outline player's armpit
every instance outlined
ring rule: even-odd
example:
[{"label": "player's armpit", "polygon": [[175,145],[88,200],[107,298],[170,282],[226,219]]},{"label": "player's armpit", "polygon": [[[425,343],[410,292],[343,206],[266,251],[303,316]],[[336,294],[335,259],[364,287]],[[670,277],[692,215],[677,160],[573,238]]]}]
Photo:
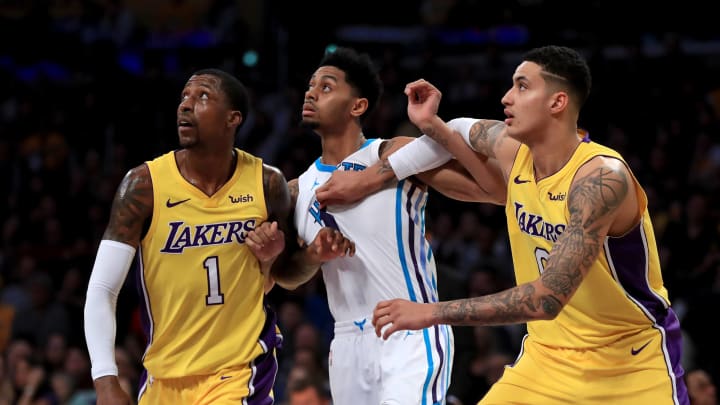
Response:
[{"label": "player's armpit", "polygon": [[152,180],[149,169],[145,163],[128,171],[117,188],[112,205],[108,224],[102,239],[120,242],[137,247],[141,238],[145,221],[151,217],[153,210],[153,189]]}]

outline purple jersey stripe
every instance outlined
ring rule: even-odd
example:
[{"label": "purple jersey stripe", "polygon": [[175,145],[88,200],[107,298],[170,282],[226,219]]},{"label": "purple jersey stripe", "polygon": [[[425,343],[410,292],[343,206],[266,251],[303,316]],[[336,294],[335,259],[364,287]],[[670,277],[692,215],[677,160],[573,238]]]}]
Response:
[{"label": "purple jersey stripe", "polygon": [[278,369],[278,364],[275,355],[275,349],[282,348],[282,335],[277,332],[277,318],[275,312],[266,302],[264,306],[266,317],[259,339],[267,352],[257,357],[252,363],[253,374],[249,382],[250,394],[245,403],[249,405],[273,405],[273,399],[270,394],[274,385],[276,376]]},{"label": "purple jersey stripe", "polygon": [[672,368],[670,378],[674,379],[675,383],[674,392],[676,398],[680,398],[678,404],[683,405],[689,405],[687,390],[684,380],[684,370],[681,363],[682,338],[680,324],[675,313],[670,307],[664,316],[657,320],[658,327],[664,329],[664,344],[666,348],[671,368]]},{"label": "purple jersey stripe", "polygon": [[438,381],[442,374],[445,359],[443,349],[441,343],[441,338],[439,335],[439,327],[440,326],[436,325],[433,327],[435,336],[435,344],[439,357],[437,368],[436,366],[437,372],[433,380],[432,387],[433,399],[433,403],[437,403],[439,400],[438,395],[440,395],[438,389]]},{"label": "purple jersey stripe", "polygon": [[[416,278],[424,303],[429,303],[428,294],[426,288],[426,284],[418,264],[418,259],[416,249],[414,220],[413,209],[413,196],[418,188],[413,183],[407,193],[407,197],[406,210],[408,214],[407,219],[409,221],[408,232],[409,250]],[[434,326],[434,336],[435,348],[437,352],[439,361],[435,369],[438,370],[433,379],[432,388],[433,403],[438,402],[438,398],[437,383],[441,373],[445,359],[444,354],[439,335],[438,327]],[[422,193],[420,193],[417,198],[422,198]]]},{"label": "purple jersey stripe", "polygon": [[272,405],[274,400],[271,394],[278,368],[278,364],[276,359],[274,349],[269,352],[261,355],[252,362],[253,374],[249,383],[251,391],[251,395],[249,395],[244,403],[248,405]]},{"label": "purple jersey stripe", "polygon": [[667,306],[665,300],[656,294],[650,287],[647,278],[650,264],[649,253],[643,223],[641,223],[623,237],[613,238],[608,238],[606,253],[608,261],[612,266],[618,281],[629,297],[634,302],[639,305],[655,324],[654,326],[663,332],[665,346],[667,354],[669,376],[674,382],[675,397],[681,399],[679,403],[685,405],[686,389],[683,379],[684,372],[681,363],[682,336],[678,318],[672,309]]},{"label": "purple jersey stripe", "polygon": [[146,338],[146,349],[148,348],[152,340],[152,324],[150,303],[144,283],[144,265],[142,255],[142,247],[139,245],[136,255],[135,277],[136,285],[140,302],[139,302],[141,310],[139,311],[141,328]]},{"label": "purple jersey stripe", "polygon": [[413,183],[407,193],[406,212],[407,210],[407,219],[409,223],[408,228],[408,243],[409,251],[412,261],[417,283],[423,299],[422,303],[427,303],[429,302],[424,280],[422,275],[418,266],[418,262],[415,243],[415,228],[413,225],[413,207],[412,198],[417,186]]},{"label": "purple jersey stripe", "polygon": [[608,238],[606,254],[609,261],[612,265],[616,274],[617,280],[628,295],[646,310],[652,318],[657,319],[665,314],[667,310],[665,302],[652,291],[647,280],[647,273],[649,264],[648,251],[641,223],[634,229],[624,236],[616,238]]}]

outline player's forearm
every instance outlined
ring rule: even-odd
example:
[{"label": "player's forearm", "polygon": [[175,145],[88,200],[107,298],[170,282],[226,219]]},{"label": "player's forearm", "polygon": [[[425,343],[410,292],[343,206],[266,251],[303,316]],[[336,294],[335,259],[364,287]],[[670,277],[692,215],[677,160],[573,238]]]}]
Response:
[{"label": "player's forearm", "polygon": [[368,194],[374,193],[398,180],[395,173],[387,158],[384,158],[374,164],[364,171],[363,172],[363,188],[364,188],[370,191]]},{"label": "player's forearm", "polygon": [[425,135],[413,140],[387,156],[387,161],[384,170],[393,172],[396,178],[401,180],[411,176],[438,168],[452,159],[452,154],[428,136]]},{"label": "player's forearm", "polygon": [[312,248],[306,247],[294,252],[282,258],[282,260],[277,261],[273,267],[271,275],[275,282],[282,287],[289,290],[293,290],[310,280],[319,269],[322,262],[312,252]]},{"label": "player's forearm", "polygon": [[425,183],[445,196],[454,200],[470,202],[486,202],[490,201],[489,193],[478,184],[475,180],[460,164],[457,160],[454,159],[439,168],[420,173],[415,176]]},{"label": "player's forearm", "polygon": [[114,355],[116,332],[116,318],[115,314],[117,301],[121,289],[128,272],[134,256],[135,248],[129,245],[114,241],[102,240],[99,246],[94,266],[88,283],[84,313],[84,330],[91,363],[91,374],[93,379],[111,375],[117,376],[118,371]]},{"label": "player's forearm", "polygon": [[520,323],[531,321],[554,319],[562,308],[562,304],[551,294],[538,293],[535,283],[528,283],[497,293],[479,297],[434,303],[433,318],[433,324],[466,325],[498,325]]}]

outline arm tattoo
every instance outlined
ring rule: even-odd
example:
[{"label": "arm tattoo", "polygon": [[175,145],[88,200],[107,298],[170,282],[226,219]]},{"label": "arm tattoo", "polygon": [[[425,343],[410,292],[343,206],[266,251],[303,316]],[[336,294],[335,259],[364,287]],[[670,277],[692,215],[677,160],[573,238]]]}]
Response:
[{"label": "arm tattoo", "polygon": [[470,128],[469,138],[471,146],[474,150],[486,156],[496,158],[495,148],[501,144],[504,136],[503,132],[505,128],[505,124],[503,122],[491,120],[479,120]]},{"label": "arm tattoo", "polygon": [[629,189],[628,179],[625,170],[612,170],[606,167],[600,167],[585,177],[576,180],[568,195],[569,224],[554,246],[548,261],[548,265],[541,278],[542,284],[550,290],[561,302],[569,299],[579,286],[584,276],[595,261],[604,242],[605,234],[601,229],[608,215],[614,212],[626,197]]},{"label": "arm tattoo", "polygon": [[[378,153],[378,157],[382,159],[383,157],[387,152],[388,151],[392,150],[392,148],[396,142],[395,141],[394,139],[383,141],[379,148]],[[387,157],[386,155],[385,158]]]},{"label": "arm tattoo", "polygon": [[498,325],[525,322],[534,318],[531,314],[549,310],[557,312],[561,306],[559,302],[543,297],[536,298],[535,288],[530,282],[498,293],[485,296],[438,303],[434,315],[440,322],[455,325]]},{"label": "arm tattoo", "polygon": [[447,138],[437,131],[436,131],[434,127],[428,125],[422,128],[420,128],[423,133],[431,138],[436,142],[445,148],[447,148],[448,142]]},{"label": "arm tattoo", "polygon": [[498,293],[485,296],[438,303],[435,308],[434,315],[438,322],[453,325],[493,325],[525,322],[538,319],[553,319],[563,309],[563,302],[567,302],[577,289],[584,276],[595,261],[606,236],[602,229],[608,222],[607,215],[616,211],[627,195],[630,187],[627,173],[621,169],[614,170],[607,167],[600,167],[585,177],[576,180],[569,193],[568,206],[570,213],[570,219],[566,229],[554,245],[547,266],[540,279],[541,285],[549,292],[538,291],[534,283],[527,283]]},{"label": "arm tattoo", "polygon": [[153,206],[153,195],[152,180],[148,166],[143,164],[129,171],[122,180],[116,192],[112,205],[109,222],[102,238],[125,243],[135,246],[139,243],[144,223],[152,214]]},{"label": "arm tattoo", "polygon": [[288,183],[288,187],[290,195],[290,199],[291,203],[290,202],[291,211],[295,207],[299,193],[299,180],[297,178],[290,180]]},{"label": "arm tattoo", "polygon": [[[380,165],[377,172],[378,174],[382,175],[388,172],[394,173],[393,169],[387,157],[381,160]],[[385,187],[397,181],[397,177],[393,176],[386,179],[383,183],[382,187]]]},{"label": "arm tattoo", "polygon": [[[282,173],[277,168],[267,165],[263,165],[263,186],[269,220],[277,220],[280,227],[286,224],[290,209],[290,194],[288,186]],[[283,227],[283,232],[288,227]]]}]

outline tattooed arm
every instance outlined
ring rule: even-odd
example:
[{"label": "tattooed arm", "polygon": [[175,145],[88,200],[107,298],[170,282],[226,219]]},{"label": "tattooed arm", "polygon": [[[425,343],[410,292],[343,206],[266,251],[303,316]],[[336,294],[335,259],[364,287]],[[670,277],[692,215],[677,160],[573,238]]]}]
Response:
[{"label": "tattooed arm", "polygon": [[117,190],[112,204],[109,221],[102,239],[125,243],[136,248],[139,244],[144,224],[152,216],[153,202],[153,190],[151,177],[148,166],[144,164],[132,169],[126,174]]},{"label": "tattooed arm", "polygon": [[91,372],[98,398],[98,404],[130,404],[131,400],[121,388],[117,377],[118,371],[114,356],[116,321],[116,304],[119,293],[127,275],[140,240],[144,223],[151,217],[153,204],[152,180],[147,166],[144,164],[129,171],[123,179],[116,192],[111,210],[109,222],[99,247],[88,285],[84,313],[84,326],[87,345],[91,361]]},{"label": "tattooed arm", "polygon": [[420,304],[402,300],[383,301],[377,304],[372,321],[379,337],[384,325],[391,324],[382,336],[386,339],[393,331],[407,329],[419,329],[435,324],[466,325],[495,325],[554,319],[571,298],[597,258],[607,235],[628,231],[637,221],[638,203],[633,180],[624,164],[616,159],[601,157],[596,157],[579,169],[568,194],[569,224],[552,248],[546,268],[538,279],[501,292],[485,296],[430,304]]},{"label": "tattooed arm", "polygon": [[[397,182],[397,178],[388,160],[389,156],[417,138],[398,136],[383,142],[379,149],[379,161],[361,172],[351,171],[335,171],[330,179],[316,190],[316,197],[322,206],[352,203]],[[415,177],[447,197],[462,201],[487,201],[489,193],[476,182],[467,170],[454,160],[450,159],[439,167],[417,174]],[[465,147],[468,153],[472,153],[469,148]]]},{"label": "tattooed arm", "polygon": [[311,245],[306,245],[299,239],[293,218],[298,194],[298,179],[294,179],[287,183],[279,170],[268,166],[265,171],[265,190],[270,221],[248,235],[248,244],[260,261],[266,278],[266,293],[275,281],[283,288],[292,290],[310,280],[324,262],[339,256],[354,255],[355,247],[353,243],[338,231],[328,227],[322,228]]},{"label": "tattooed arm", "polygon": [[484,201],[500,204],[505,204],[507,189],[507,179],[521,143],[509,137],[504,122],[493,120],[481,120],[469,118],[456,118],[446,123],[437,115],[442,94],[433,84],[421,79],[406,85],[405,92],[408,97],[407,111],[409,119],[425,134],[451,153],[470,173],[478,184],[489,193],[489,198]]}]

